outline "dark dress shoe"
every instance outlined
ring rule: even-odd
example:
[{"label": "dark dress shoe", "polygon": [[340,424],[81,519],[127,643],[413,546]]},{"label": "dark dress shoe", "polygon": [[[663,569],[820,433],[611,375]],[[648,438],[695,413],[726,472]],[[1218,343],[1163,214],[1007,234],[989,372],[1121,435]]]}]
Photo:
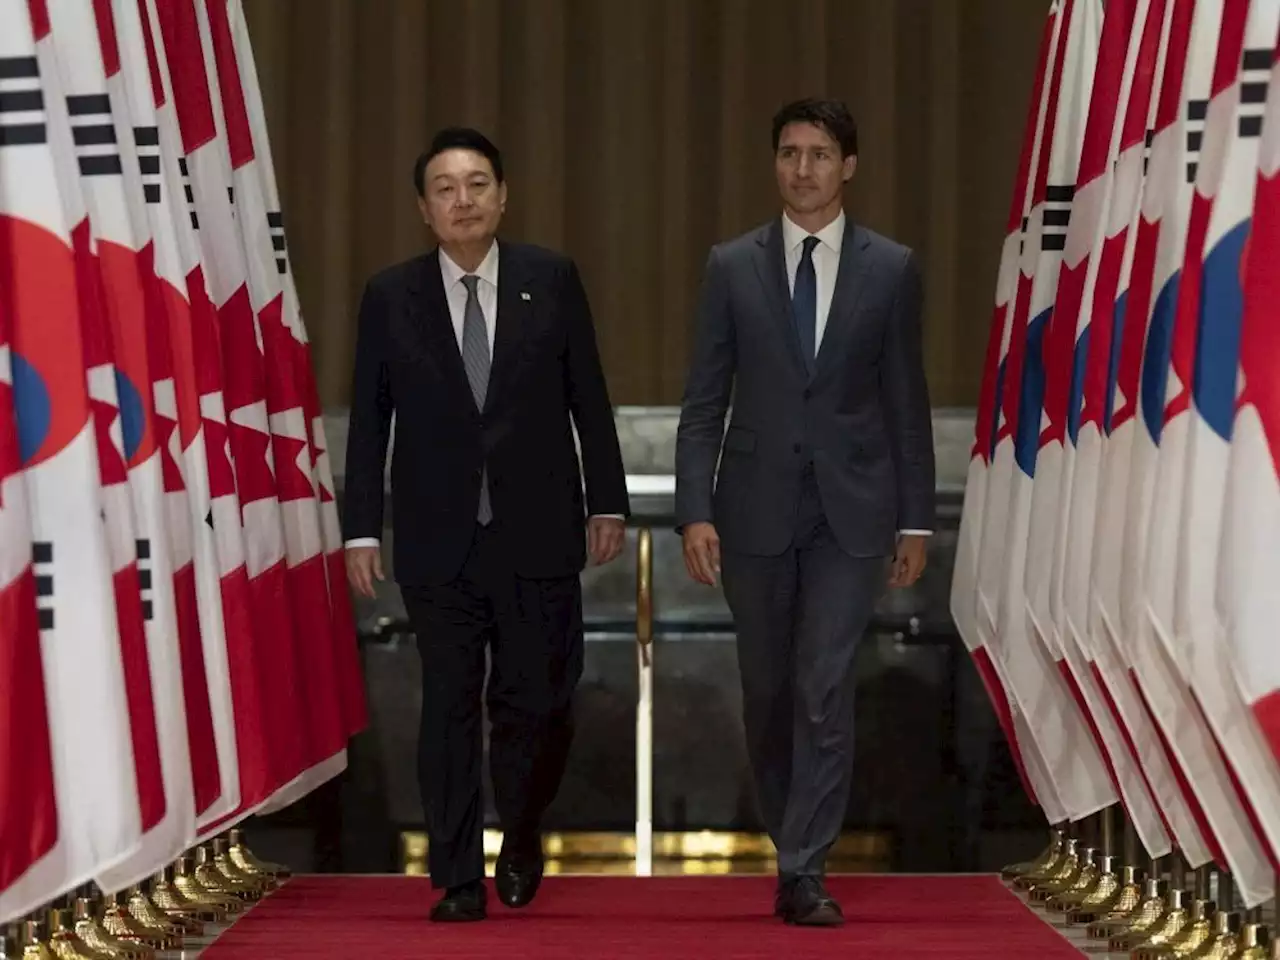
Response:
[{"label": "dark dress shoe", "polygon": [[529,904],[534,898],[538,890],[544,874],[544,859],[539,849],[526,854],[500,855],[495,866],[494,882],[499,898],[504,905],[511,908],[520,908]]},{"label": "dark dress shoe", "polygon": [[430,919],[435,922],[472,922],[486,919],[487,890],[481,880],[462,885],[448,888],[445,894],[433,907],[430,914]]},{"label": "dark dress shoe", "polygon": [[806,876],[798,879],[791,887],[785,908],[784,918],[788,923],[804,926],[837,926],[844,922],[843,914],[839,905],[829,894],[820,878]]},{"label": "dark dress shoe", "polygon": [[785,919],[789,913],[791,896],[795,883],[795,878],[788,876],[780,876],[777,883],[774,902],[774,916]]}]

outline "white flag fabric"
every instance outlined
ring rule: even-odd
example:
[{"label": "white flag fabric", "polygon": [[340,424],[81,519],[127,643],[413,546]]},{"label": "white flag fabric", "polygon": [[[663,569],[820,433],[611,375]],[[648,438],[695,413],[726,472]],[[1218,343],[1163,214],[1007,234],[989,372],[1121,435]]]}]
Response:
[{"label": "white flag fabric", "polygon": [[[96,23],[93,0],[48,0],[51,25],[79,154],[81,181],[101,282],[105,347],[89,383],[103,383],[93,394],[115,419],[108,431],[119,462],[127,471],[128,512],[121,508],[114,523],[120,537],[133,536],[140,592],[140,609],[161,776],[159,817],[145,817],[143,843],[133,858],[97,874],[98,883],[110,894],[141,881],[175,858],[194,838],[194,805],[191,762],[172,569],[160,459],[155,428],[145,320],[149,258],[141,213],[141,185],[130,127],[118,85],[114,97],[108,92],[104,64],[118,75],[118,54],[111,22]],[[133,527],[122,525],[127,515]]]},{"label": "white flag fabric", "polygon": [[[274,472],[261,355],[261,340],[247,285],[247,271],[229,194],[233,182],[225,148],[217,134],[213,93],[205,67],[197,15],[192,0],[160,3],[147,0],[147,10],[156,44],[158,68],[174,105],[182,142],[185,189],[190,189],[190,207],[204,276],[216,316],[216,355],[225,406],[227,442],[240,504],[240,517],[224,518],[241,523],[251,604],[252,656],[236,683],[259,684],[245,700],[247,718],[242,722],[240,699],[236,704],[237,724],[247,735],[240,738],[241,796],[237,810],[213,822],[202,818],[201,832],[225,828],[248,814],[313,764],[313,751],[306,725],[285,552],[285,541]],[[247,762],[247,750],[258,750],[260,755]],[[252,786],[245,777],[260,772]],[[206,445],[212,457],[214,443]]]},{"label": "white flag fabric", "polygon": [[[1096,70],[1102,24],[1101,5],[1090,0],[1077,0],[1065,6],[1066,30],[1060,69],[1055,69],[1052,123],[1047,126],[1037,171],[1016,308],[1012,324],[1004,403],[1004,441],[996,446],[995,476],[1003,467],[1009,477],[1004,509],[1008,512],[996,623],[992,644],[1005,667],[1014,695],[1037,741],[1056,788],[1072,819],[1083,818],[1117,801],[1116,784],[1125,789],[1126,780],[1113,776],[1081,710],[1077,707],[1045,647],[1033,639],[1027,610],[1024,579],[1034,474],[1044,387],[1043,340],[1057,286],[1083,132]],[[1125,770],[1123,758],[1111,758],[1111,767]],[[1142,810],[1140,798],[1131,804]]]},{"label": "white flag fabric", "polygon": [[[124,101],[136,154],[138,179],[131,202],[141,208],[133,212],[151,241],[145,251],[150,267],[145,318],[156,430],[166,497],[165,517],[169,535],[192,765],[193,795],[196,816],[208,815],[224,803],[233,806],[238,797],[234,720],[216,554],[205,517],[209,514],[208,479],[194,370],[190,359],[191,318],[166,173],[156,114],[154,87],[138,0],[114,0],[112,7],[94,6],[100,19],[108,17],[118,46],[119,72],[107,78],[115,97]],[[176,182],[176,153],[169,156]]]},{"label": "white flag fabric", "polygon": [[242,515],[231,458],[216,312],[209,295],[196,231],[196,217],[185,192],[189,189],[180,126],[153,12],[142,0],[115,0],[125,41],[144,46],[155,111],[160,176],[152,185],[159,194],[153,221],[157,238],[167,237],[163,224],[170,225],[177,264],[158,256],[157,264],[165,283],[177,413],[191,499],[198,595],[206,661],[217,696],[211,698],[217,733],[221,792],[218,801],[198,815],[198,823],[209,823],[240,808],[243,797],[265,799],[280,783],[270,749],[266,686],[259,679],[251,592],[242,527]]},{"label": "white flag fabric", "polygon": [[130,707],[105,524],[95,424],[91,416],[71,220],[62,188],[58,150],[72,144],[46,9],[39,0],[0,4],[0,63],[24,95],[26,134],[0,147],[0,218],[5,224],[5,256],[11,266],[0,299],[13,324],[11,359],[18,438],[30,518],[57,802],[57,840],[50,851],[0,893],[0,923],[20,917],[132,856],[141,840],[142,824]]},{"label": "white flag fabric", "polygon": [[1040,805],[1051,823],[1066,820],[1066,812],[1048,776],[1034,738],[1019,735],[1017,727],[1026,725],[1011,697],[1003,666],[990,654],[978,623],[978,583],[987,483],[996,435],[1003,369],[1008,349],[1007,331],[1012,319],[1031,188],[1046,110],[1045,105],[1056,46],[1059,5],[1052,2],[1042,31],[1033,90],[1029,99],[1019,163],[1000,260],[975,424],[975,437],[968,468],[950,592],[950,608],[956,626],[988,694],[1028,797]]},{"label": "white flag fabric", "polygon": [[114,592],[114,606],[125,678],[142,830],[150,830],[163,819],[166,805],[155,704],[147,648],[142,575],[139,569],[137,536],[128,466],[124,453],[119,390],[107,299],[111,270],[99,258],[100,219],[90,217],[88,192],[95,190],[95,181],[113,176],[119,164],[118,150],[107,138],[110,122],[107,103],[96,94],[77,94],[77,38],[53,31],[46,0],[32,0],[33,23],[43,22],[47,32],[37,31],[37,53],[47,94],[45,106],[50,118],[49,134],[55,170],[75,258],[77,295],[90,410],[95,431],[100,487],[100,502]]},{"label": "white flag fabric", "polygon": [[295,340],[295,372],[306,411],[313,465],[318,489],[335,651],[347,736],[353,736],[366,728],[368,720],[367,704],[345,565],[344,542],[340,526],[333,476],[309,342],[289,256],[286,233],[256,66],[241,0],[228,0],[227,10],[234,41],[236,61],[250,125],[257,170],[260,174],[271,240],[283,290],[283,315],[285,327]]},{"label": "white flag fabric", "polygon": [[[6,143],[37,137],[40,97],[34,58],[9,56],[0,49],[0,105],[0,133],[0,625],[0,691],[0,730],[21,731],[20,735],[0,737],[0,786],[0,858],[0,895],[51,850],[59,835],[49,718],[40,640],[30,521],[13,403],[12,338],[15,304],[5,291],[15,288],[14,274],[21,264],[20,235],[32,229],[32,224],[13,218],[5,200],[14,182],[5,175]],[[0,16],[0,30],[7,22]]]},{"label": "white flag fabric", "polygon": [[1050,592],[1060,597],[1054,621],[1074,677],[1115,760],[1121,751],[1156,803],[1157,815],[1191,864],[1199,866],[1211,859],[1211,849],[1195,818],[1196,799],[1182,788],[1150,716],[1133,685],[1127,662],[1097,625],[1095,546],[1099,484],[1106,438],[1106,409],[1113,351],[1118,288],[1125,261],[1129,234],[1143,179],[1144,152],[1156,78],[1162,65],[1172,5],[1163,0],[1139,4],[1130,32],[1122,92],[1113,113],[1102,193],[1094,198],[1102,207],[1097,215],[1080,309],[1075,318],[1072,346],[1053,362],[1072,371],[1063,417],[1068,426],[1061,464],[1058,513],[1060,543],[1056,552]]},{"label": "white flag fabric", "polygon": [[1032,231],[1031,223],[1042,218],[1048,166],[1058,112],[1056,107],[1070,41],[1079,31],[1072,32],[1074,0],[1060,0],[1055,4],[1049,63],[1038,107],[1037,134],[1029,168],[1012,297],[1001,337],[995,419],[986,476],[977,562],[976,628],[980,642],[998,666],[1011,697],[1014,728],[1019,743],[1034,744],[1035,749],[1023,749],[1027,770],[1052,822],[1064,821],[1081,815],[1082,806],[1070,782],[1055,779],[1051,755],[1061,752],[1044,739],[1055,731],[1035,724],[1020,703],[1014,678],[1010,675],[999,627],[1006,556],[1013,547],[1008,507],[1014,472],[1014,433],[1017,427],[1026,347],[1026,327],[1035,270],[1040,254],[1039,231]]},{"label": "white flag fabric", "polygon": [[335,654],[322,531],[308,424],[296,364],[300,357],[298,342],[286,325],[282,289],[256,154],[238,67],[226,0],[198,0],[196,7],[207,76],[214,87],[212,99],[219,143],[227,148],[239,239],[244,251],[250,298],[258,327],[255,361],[262,371],[277,490],[281,508],[294,631],[300,643],[298,659],[310,748],[307,767],[258,811],[264,813],[287,806],[345,769],[347,733]]},{"label": "white flag fabric", "polygon": [[[1210,825],[1201,800],[1207,789],[1218,797],[1218,806],[1231,803],[1223,781],[1230,773],[1214,762],[1186,679],[1153,632],[1146,601],[1150,572],[1161,570],[1160,553],[1171,558],[1176,547],[1176,525],[1157,529],[1152,524],[1153,503],[1170,492],[1158,479],[1165,411],[1165,393],[1172,333],[1203,134],[1204,109],[1219,39],[1224,0],[1196,0],[1190,23],[1178,9],[1170,29],[1170,57],[1166,60],[1129,271],[1129,288],[1122,312],[1123,340],[1115,376],[1119,396],[1113,401],[1112,438],[1128,436],[1128,477],[1119,529],[1119,599],[1111,601],[1119,623],[1104,622],[1100,630],[1112,628],[1146,706],[1156,721],[1160,736],[1211,855],[1220,863],[1226,862],[1221,843]],[[1166,543],[1155,539],[1173,533]]]},{"label": "white flag fabric", "polygon": [[[1280,0],[1252,0],[1244,22],[1242,50],[1233,65],[1219,58],[1206,120],[1207,149],[1200,166],[1205,178],[1217,183],[1207,191],[1209,211],[1200,251],[1201,275],[1198,289],[1186,284],[1180,292],[1177,338],[1194,337],[1194,362],[1188,409],[1180,418],[1186,433],[1180,534],[1174,594],[1173,641],[1178,660],[1189,665],[1188,679],[1199,700],[1207,703],[1225,684],[1212,682],[1213,672],[1226,667],[1216,602],[1219,550],[1234,416],[1239,380],[1239,334],[1243,302],[1241,276],[1245,263],[1243,250],[1251,219],[1263,114],[1280,12]],[[1224,847],[1242,898],[1250,907],[1271,898],[1275,890],[1274,873],[1265,847],[1253,833],[1249,811],[1239,810],[1229,828],[1250,834],[1252,857],[1236,863],[1223,835]],[[1237,6],[1229,1],[1224,9],[1222,36],[1239,36]],[[1222,760],[1212,736],[1206,732],[1207,750]]]},{"label": "white flag fabric", "polygon": [[1218,732],[1250,796],[1274,852],[1278,841],[1280,787],[1276,758],[1280,758],[1280,671],[1276,655],[1275,625],[1280,622],[1280,595],[1274,587],[1280,580],[1280,454],[1280,377],[1280,294],[1275,266],[1280,252],[1280,62],[1273,58],[1263,123],[1247,255],[1240,345],[1241,393],[1234,420],[1217,591],[1223,638],[1248,715],[1233,713]]}]

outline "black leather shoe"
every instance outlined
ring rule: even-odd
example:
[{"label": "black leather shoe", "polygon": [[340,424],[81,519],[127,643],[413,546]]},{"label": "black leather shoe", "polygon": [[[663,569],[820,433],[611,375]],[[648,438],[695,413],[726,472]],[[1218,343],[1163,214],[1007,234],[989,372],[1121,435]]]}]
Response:
[{"label": "black leather shoe", "polygon": [[795,882],[795,877],[780,875],[776,886],[774,905],[774,915],[779,918],[786,919],[790,911],[790,901]]},{"label": "black leather shoe", "polygon": [[788,923],[805,926],[838,926],[844,922],[843,914],[839,905],[828,893],[821,879],[817,877],[806,876],[799,878],[791,888],[785,912],[784,918]]},{"label": "black leather shoe", "polygon": [[431,908],[430,919],[434,922],[470,922],[484,920],[487,916],[487,890],[482,881],[475,881],[464,885],[447,888],[445,895]]},{"label": "black leather shoe", "polygon": [[520,908],[529,904],[534,898],[540,886],[544,872],[544,859],[541,851],[539,846],[526,853],[500,854],[495,867],[494,881],[499,898],[504,905],[513,908]]}]

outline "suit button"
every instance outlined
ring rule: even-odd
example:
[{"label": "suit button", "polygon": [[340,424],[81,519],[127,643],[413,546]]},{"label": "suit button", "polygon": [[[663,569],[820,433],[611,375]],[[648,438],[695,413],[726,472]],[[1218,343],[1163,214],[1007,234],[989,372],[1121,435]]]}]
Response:
[{"label": "suit button", "polygon": [[811,398],[811,389],[805,389],[803,393],[803,398],[807,400]]},{"label": "suit button", "polygon": [[797,453],[801,453],[801,444],[795,443],[793,446],[793,452]]}]

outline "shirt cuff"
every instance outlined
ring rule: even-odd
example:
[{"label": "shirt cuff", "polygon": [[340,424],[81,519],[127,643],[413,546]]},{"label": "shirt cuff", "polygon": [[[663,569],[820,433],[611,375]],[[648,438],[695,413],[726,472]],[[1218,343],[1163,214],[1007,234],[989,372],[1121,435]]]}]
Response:
[{"label": "shirt cuff", "polygon": [[901,536],[902,535],[931,536],[934,532],[931,530],[907,529],[903,529],[898,531]]},{"label": "shirt cuff", "polygon": [[620,520],[625,520],[625,516],[621,514],[594,514],[589,516],[592,518],[598,517],[603,518],[608,518]]},{"label": "shirt cuff", "polygon": [[362,538],[356,538],[348,540],[344,543],[344,548],[372,547],[376,547],[380,546],[380,540],[377,538],[366,537]]}]

